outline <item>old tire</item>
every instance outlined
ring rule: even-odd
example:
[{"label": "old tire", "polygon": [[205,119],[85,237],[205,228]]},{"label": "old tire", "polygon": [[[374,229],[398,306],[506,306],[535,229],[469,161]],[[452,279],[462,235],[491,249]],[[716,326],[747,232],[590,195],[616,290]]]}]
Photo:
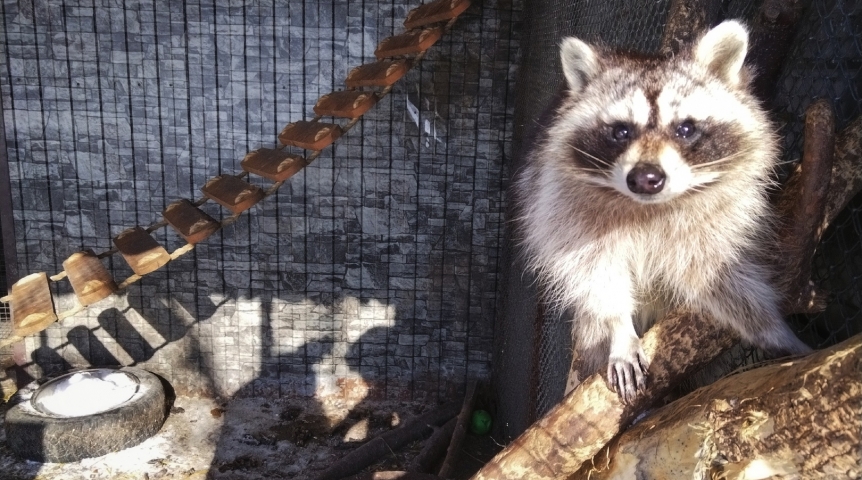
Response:
[{"label": "old tire", "polygon": [[133,376],[138,381],[138,388],[131,398],[113,409],[90,415],[70,417],[47,414],[34,407],[31,399],[48,380],[34,382],[18,392],[10,402],[15,404],[6,412],[5,427],[7,442],[11,450],[23,458],[43,462],[71,462],[86,458],[96,457],[136,445],[153,435],[160,429],[166,417],[165,391],[159,378],[147,371],[130,367],[123,367],[118,369]]}]

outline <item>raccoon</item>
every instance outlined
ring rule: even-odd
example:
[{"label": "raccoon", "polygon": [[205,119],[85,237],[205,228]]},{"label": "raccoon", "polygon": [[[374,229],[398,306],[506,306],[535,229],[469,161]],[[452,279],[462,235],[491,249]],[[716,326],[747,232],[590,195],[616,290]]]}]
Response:
[{"label": "raccoon", "polygon": [[764,259],[774,237],[775,219],[767,197],[778,152],[776,132],[749,89],[750,74],[743,65],[749,36],[741,23],[727,20],[705,33],[689,50],[671,58],[612,51],[568,37],[560,45],[565,88],[524,157],[524,164],[513,182],[516,230],[527,267],[535,272],[553,305],[573,314],[573,347],[582,360],[585,374],[597,372],[607,363],[607,381],[629,403],[645,385],[648,364],[638,337],[663,313],[674,307],[707,314],[735,330],[749,343],[775,353],[798,353],[810,351],[784,322],[779,308],[781,297],[774,285],[775,276]]}]

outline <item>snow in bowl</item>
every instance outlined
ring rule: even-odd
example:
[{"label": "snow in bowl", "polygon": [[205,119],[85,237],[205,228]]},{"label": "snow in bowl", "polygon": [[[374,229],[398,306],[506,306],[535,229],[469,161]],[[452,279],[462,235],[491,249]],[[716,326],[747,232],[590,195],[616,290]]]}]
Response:
[{"label": "snow in bowl", "polygon": [[104,368],[106,369],[90,369],[66,374],[50,381],[41,387],[32,400],[33,407],[47,414],[68,417],[80,417],[104,412],[118,407],[132,398],[139,388],[139,381],[135,376],[122,371]]}]

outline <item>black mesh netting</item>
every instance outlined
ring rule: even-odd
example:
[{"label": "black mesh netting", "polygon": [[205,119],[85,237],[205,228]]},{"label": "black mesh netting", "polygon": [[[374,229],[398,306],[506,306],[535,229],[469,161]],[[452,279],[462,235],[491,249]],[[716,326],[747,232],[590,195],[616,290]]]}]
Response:
[{"label": "black mesh netting", "polygon": [[[585,40],[623,48],[645,51],[657,51],[669,8],[669,1],[532,0],[524,8],[527,15],[516,105],[516,142],[525,134],[559,86],[562,79],[557,45],[563,36],[577,36]],[[805,109],[813,99],[826,97],[834,103],[839,131],[860,114],[860,84],[862,80],[862,3],[832,0],[813,2],[802,20],[777,85],[774,115],[785,137],[785,161],[797,161],[801,151],[802,120]],[[817,316],[793,319],[801,337],[816,348],[831,345],[862,330],[862,242],[862,199],[859,195],[836,220],[825,235],[814,262],[814,280],[832,294],[828,309]],[[524,376],[514,373],[498,376],[500,396],[521,388],[514,383],[529,378],[529,401],[503,408],[501,416],[510,429],[504,433],[513,435],[558,402],[562,395],[571,358],[567,320],[563,318],[544,318],[534,330],[533,358],[524,365]],[[761,2],[732,1],[722,5],[723,17],[752,20]],[[509,298],[509,304],[524,312],[523,304],[533,302],[533,298]],[[505,321],[526,321],[509,315]],[[750,359],[756,353],[748,351],[742,354]],[[736,364],[746,359],[737,357]]]}]

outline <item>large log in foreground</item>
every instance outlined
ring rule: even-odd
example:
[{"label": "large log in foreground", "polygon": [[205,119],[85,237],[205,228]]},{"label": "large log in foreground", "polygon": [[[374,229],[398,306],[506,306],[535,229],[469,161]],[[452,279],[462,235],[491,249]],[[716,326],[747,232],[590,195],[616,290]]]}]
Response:
[{"label": "large log in foreground", "polygon": [[[564,478],[578,470],[583,463],[589,460],[640,412],[646,408],[656,399],[662,398],[669,393],[676,379],[683,378],[700,369],[721,353],[731,348],[739,340],[730,331],[717,327],[714,322],[698,315],[677,313],[668,315],[647,332],[643,339],[643,350],[651,361],[646,391],[642,392],[632,404],[624,404],[616,393],[609,389],[603,377],[596,375],[589,377],[546,415],[515,440],[472,478],[476,480],[507,480],[512,479],[535,480]],[[656,354],[660,347],[661,355]]]},{"label": "large log in foreground", "polygon": [[800,359],[781,362],[726,377],[658,410],[630,429],[569,480],[589,479],[634,478],[635,470],[640,478],[680,478],[736,480],[765,477],[852,479],[862,478],[862,412],[862,333],[841,344]]}]

